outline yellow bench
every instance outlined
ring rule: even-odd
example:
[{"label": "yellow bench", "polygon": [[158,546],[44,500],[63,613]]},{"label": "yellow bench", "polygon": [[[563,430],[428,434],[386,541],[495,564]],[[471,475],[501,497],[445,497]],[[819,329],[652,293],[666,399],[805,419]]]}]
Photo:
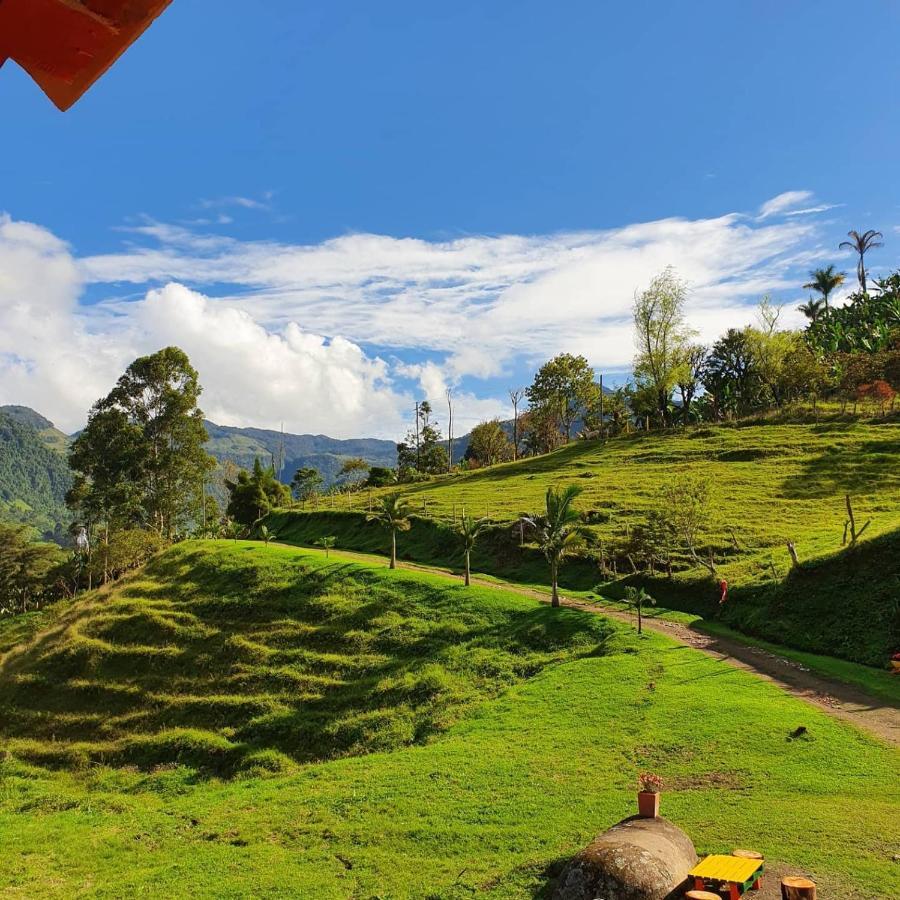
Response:
[{"label": "yellow bench", "polygon": [[760,879],[764,870],[764,863],[762,859],[745,858],[728,855],[712,855],[705,858],[689,871],[689,877],[694,878],[694,890],[705,890],[707,881],[716,882],[729,888],[729,900],[738,900],[747,889],[757,890],[760,885]]}]

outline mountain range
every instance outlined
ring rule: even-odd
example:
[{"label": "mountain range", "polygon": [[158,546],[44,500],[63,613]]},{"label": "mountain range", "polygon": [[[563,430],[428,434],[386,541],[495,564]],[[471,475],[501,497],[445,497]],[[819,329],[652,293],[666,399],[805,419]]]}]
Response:
[{"label": "mountain range", "polygon": [[[28,524],[47,538],[60,538],[69,519],[63,499],[72,481],[66,457],[67,448],[76,435],[66,435],[48,419],[31,408],[17,405],[0,406],[0,519]],[[284,482],[288,484],[297,468],[314,467],[321,473],[326,486],[334,484],[345,459],[360,457],[372,466],[396,466],[396,442],[374,438],[336,439],[321,435],[283,433],[273,430],[224,426],[205,420],[209,440],[205,448],[220,464],[217,478],[212,479],[211,490],[221,504],[224,499],[223,474],[229,464],[242,468],[251,467],[255,459],[276,465]],[[459,446],[466,446],[454,441],[454,454]]]}]

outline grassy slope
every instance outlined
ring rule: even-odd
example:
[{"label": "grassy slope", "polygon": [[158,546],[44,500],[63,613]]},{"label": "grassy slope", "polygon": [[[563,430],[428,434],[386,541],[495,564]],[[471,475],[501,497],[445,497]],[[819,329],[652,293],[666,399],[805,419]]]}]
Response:
[{"label": "grassy slope", "polygon": [[[373,631],[391,630],[391,604],[401,619],[427,629],[429,621],[468,620],[481,647],[461,655],[506,671],[512,636],[487,638],[484,620],[528,636],[526,656],[552,632],[554,614],[564,623],[553,639],[553,665],[538,665],[526,680],[500,677],[506,693],[492,698],[493,673],[461,719],[423,745],[310,763],[288,774],[221,781],[197,776],[191,769],[167,766],[148,772],[126,767],[48,770],[29,765],[8,752],[0,762],[0,851],[5,861],[0,879],[4,894],[15,896],[244,896],[523,897],[545,886],[558,864],[599,830],[632,811],[635,773],[655,769],[669,781],[663,811],[689,831],[702,852],[750,844],[774,859],[814,873],[832,898],[888,896],[895,886],[899,768],[897,753],[782,693],[771,685],[652,634],[641,640],[588,614],[567,609],[555,614],[525,598],[500,591],[451,589],[433,577],[321,560],[291,549],[232,544],[179,547],[141,580],[116,591],[89,614],[116,613],[137,626],[166,599],[188,604],[172,577],[194,582],[192,628],[220,628],[222,609],[243,595],[249,620],[256,623],[271,586],[282,595],[287,566],[329,579],[328,606],[342,593],[382,596],[381,622]],[[288,586],[295,604],[279,614],[305,626],[309,581]],[[235,566],[245,574],[232,593],[214,571],[235,575]],[[190,635],[174,630],[168,640],[176,648],[192,642]],[[56,626],[88,606],[83,603],[58,612]],[[61,679],[56,696],[70,699],[73,682]],[[53,637],[30,665],[53,654]],[[52,742],[38,721],[31,721],[42,742]],[[789,736],[802,723],[809,734],[796,740]]]},{"label": "grassy slope", "polygon": [[[450,517],[464,507],[471,513],[508,521],[525,511],[539,509],[548,484],[576,483],[585,488],[578,507],[588,513],[599,541],[616,540],[657,502],[662,485],[679,469],[692,468],[706,473],[714,487],[715,513],[709,537],[733,597],[724,614],[724,621],[751,634],[825,654],[881,666],[899,639],[897,601],[900,569],[900,425],[830,423],[820,425],[768,425],[702,428],[678,434],[621,437],[603,445],[578,443],[547,456],[402,488],[416,510],[424,509],[434,518]],[[274,525],[281,538],[306,543],[325,532],[338,535],[339,546],[367,550],[384,549],[387,539],[374,526],[364,527],[359,518],[323,512],[275,516]],[[495,538],[485,541],[474,562],[478,570],[527,583],[546,581],[546,568],[536,552],[519,552],[510,530],[500,528]],[[695,570],[680,573],[672,584],[658,578],[652,588],[666,605],[703,615],[714,612],[717,590],[706,575]],[[449,565],[460,562],[455,544],[430,523],[418,522],[412,534],[401,536],[401,554],[421,561]],[[872,519],[859,554],[839,554],[845,514],[843,493],[851,493],[859,524]],[[600,577],[593,563],[574,563],[562,575],[570,588],[589,589]],[[789,576],[788,539],[792,539],[807,570]],[[735,550],[728,528],[733,528],[740,548]],[[606,589],[614,596],[622,587],[613,583]],[[360,494],[355,503],[365,504],[369,497]]]},{"label": "grassy slope", "polygon": [[158,558],[140,575],[112,590],[59,610],[52,625],[35,644],[7,657],[0,689],[0,733],[10,749],[28,759],[67,766],[103,761],[148,766],[181,760],[225,775],[243,767],[282,767],[299,762],[421,742],[456,719],[464,707],[536,673],[546,665],[581,653],[600,652],[614,632],[607,622],[513,604],[487,591],[465,592],[421,579],[398,589],[383,571],[354,567],[274,546],[262,552],[256,544],[183,545]]}]

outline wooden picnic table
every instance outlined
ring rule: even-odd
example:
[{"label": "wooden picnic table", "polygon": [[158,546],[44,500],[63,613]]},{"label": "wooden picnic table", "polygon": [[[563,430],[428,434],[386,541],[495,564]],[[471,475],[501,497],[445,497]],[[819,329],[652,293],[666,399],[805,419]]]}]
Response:
[{"label": "wooden picnic table", "polygon": [[707,881],[715,882],[729,889],[729,900],[738,900],[749,889],[758,890],[765,863],[761,859],[745,858],[729,855],[712,855],[706,857],[687,873],[694,881],[694,889],[705,890]]}]

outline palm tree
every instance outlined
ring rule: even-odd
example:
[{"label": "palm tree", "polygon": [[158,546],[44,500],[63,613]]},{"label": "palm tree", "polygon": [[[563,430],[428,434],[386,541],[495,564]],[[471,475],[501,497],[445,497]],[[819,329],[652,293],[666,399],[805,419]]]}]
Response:
[{"label": "palm tree", "polygon": [[839,249],[849,249],[855,251],[859,257],[857,268],[857,274],[861,290],[864,294],[867,290],[866,283],[866,272],[864,264],[864,255],[868,250],[884,246],[881,242],[875,239],[883,237],[882,233],[874,230],[869,230],[860,235],[855,229],[847,233],[851,240],[840,242]]},{"label": "palm tree", "polygon": [[[834,265],[830,265],[825,268],[820,268],[809,272],[810,282],[802,286],[806,289],[815,291],[821,295],[824,302],[825,312],[829,309],[828,302],[830,294],[844,282],[846,273],[836,272]],[[811,317],[814,321],[816,317]]]},{"label": "palm tree", "polygon": [[823,312],[823,301],[826,305],[824,306],[827,310],[827,301],[811,299],[806,304],[802,304],[797,308],[812,322],[817,321]]},{"label": "palm tree", "polygon": [[582,492],[582,488],[576,485],[570,485],[561,490],[549,487],[546,494],[546,514],[541,516],[524,517],[524,522],[536,530],[538,544],[550,564],[552,592],[552,607],[560,607],[558,591],[558,571],[561,563],[567,555],[584,544],[585,538],[579,515],[572,505],[575,498]]},{"label": "palm tree", "polygon": [[646,605],[655,605],[655,600],[642,588],[638,588],[631,586],[625,588],[625,602],[636,610],[637,616],[637,633],[642,635],[642,629],[643,607]]},{"label": "palm tree", "polygon": [[390,568],[395,570],[397,561],[396,550],[396,536],[398,531],[408,531],[410,527],[408,502],[395,493],[380,499],[378,507],[367,516],[367,521],[377,521],[390,530],[392,542],[391,547]]},{"label": "palm tree", "polygon": [[476,541],[487,526],[486,519],[474,520],[464,512],[456,528],[456,532],[462,539],[464,551],[465,569],[465,586],[470,586],[470,556],[475,547]]},{"label": "palm tree", "polygon": [[270,541],[276,539],[276,535],[264,524],[259,526],[258,532],[259,538],[263,540],[267,547]]}]

